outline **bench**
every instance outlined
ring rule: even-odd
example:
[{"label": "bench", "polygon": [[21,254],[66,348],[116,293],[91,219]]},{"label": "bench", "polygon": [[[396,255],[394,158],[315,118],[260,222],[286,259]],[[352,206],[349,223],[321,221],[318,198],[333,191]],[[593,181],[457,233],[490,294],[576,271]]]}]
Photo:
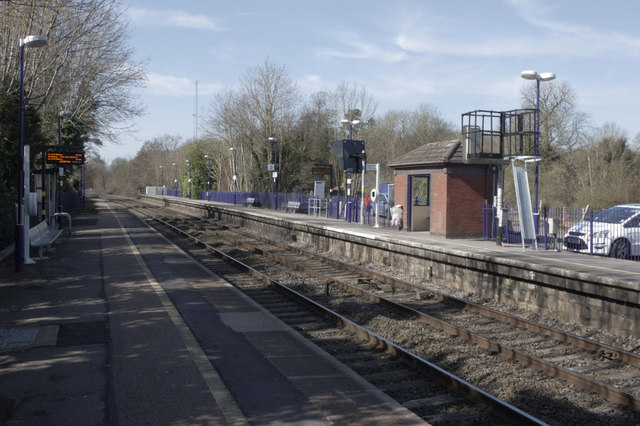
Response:
[{"label": "bench", "polygon": [[248,197],[250,198],[246,198],[245,203],[246,206],[249,207],[253,206],[255,202],[255,198],[253,197]]},{"label": "bench", "polygon": [[39,249],[38,259],[47,259],[47,257],[43,256],[43,250],[46,248],[48,252],[56,250],[50,246],[63,231],[60,229],[50,228],[46,221],[42,221],[37,225],[29,229],[29,237],[30,245]]},{"label": "bench", "polygon": [[293,213],[296,213],[299,208],[301,203],[298,201],[289,201],[286,203],[282,203],[281,208],[282,211]]}]

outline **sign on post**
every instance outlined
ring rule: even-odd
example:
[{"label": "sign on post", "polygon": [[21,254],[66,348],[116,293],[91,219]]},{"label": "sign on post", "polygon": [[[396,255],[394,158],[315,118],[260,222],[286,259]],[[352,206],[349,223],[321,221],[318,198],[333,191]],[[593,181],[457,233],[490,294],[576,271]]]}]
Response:
[{"label": "sign on post", "polygon": [[79,165],[84,164],[85,160],[84,156],[84,152],[70,152],[58,150],[54,151],[46,152],[46,162],[50,164],[65,165]]}]

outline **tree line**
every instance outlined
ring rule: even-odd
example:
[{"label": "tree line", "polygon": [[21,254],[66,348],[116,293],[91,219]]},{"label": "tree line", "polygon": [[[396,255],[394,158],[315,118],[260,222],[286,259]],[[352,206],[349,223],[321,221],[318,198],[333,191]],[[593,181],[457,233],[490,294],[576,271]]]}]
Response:
[{"label": "tree line", "polygon": [[[393,182],[393,171],[386,166],[394,159],[426,143],[460,138],[460,127],[444,118],[436,106],[426,102],[411,109],[378,112],[377,101],[358,82],[342,82],[335,87],[304,95],[290,76],[285,65],[276,64],[267,59],[239,76],[239,85],[220,91],[208,107],[196,139],[186,140],[174,135],[160,135],[145,142],[134,158],[118,158],[107,165],[92,148],[104,144],[118,144],[118,135],[128,131],[132,122],[145,112],[131,90],[143,85],[146,78],[145,63],[135,60],[129,44],[129,27],[117,0],[4,0],[0,2],[0,183],[0,210],[4,227],[0,235],[3,241],[12,239],[17,186],[19,86],[19,57],[20,39],[32,34],[45,36],[49,42],[45,48],[26,49],[24,65],[25,121],[24,142],[32,147],[32,169],[39,169],[45,148],[58,143],[58,122],[62,145],[83,146],[87,154],[86,185],[98,193],[133,195],[147,186],[187,189],[190,172],[192,191],[212,190],[233,191],[235,173],[238,191],[271,191],[273,183],[268,165],[276,165],[280,192],[310,191],[316,178],[311,171],[316,165],[332,165],[333,174],[324,178],[333,190],[344,189],[345,180],[329,142],[352,137],[366,141],[367,163],[381,163],[382,181]],[[541,84],[540,107],[540,201],[550,207],[601,207],[640,200],[639,135],[632,140],[615,122],[593,127],[592,118],[577,109],[577,95],[568,83],[555,81]],[[524,84],[521,107],[528,108],[535,106],[535,85]],[[78,188],[79,175],[64,176],[64,188],[68,191]],[[507,202],[515,202],[507,180]],[[341,124],[346,119],[359,124]]]},{"label": "tree line", "polygon": [[[345,179],[330,145],[332,140],[352,138],[365,140],[367,163],[381,163],[382,182],[393,182],[393,171],[386,166],[394,159],[426,143],[460,138],[460,127],[447,121],[435,106],[425,103],[411,110],[393,110],[377,115],[377,103],[367,90],[356,83],[343,82],[333,89],[314,93],[304,98],[288,74],[286,67],[267,60],[240,76],[238,89],[227,89],[218,94],[209,106],[197,140],[182,141],[179,137],[163,135],[146,142],[132,160],[118,158],[109,166],[97,156],[91,160],[93,185],[98,192],[132,195],[149,185],[188,190],[188,170],[186,159],[190,162],[193,193],[205,190],[233,191],[234,155],[238,191],[270,192],[274,187],[267,164],[276,164],[278,168],[278,189],[283,192],[312,191],[315,178],[310,171],[317,165],[332,165],[334,175],[322,178],[336,191],[344,189]],[[567,82],[553,81],[542,84],[540,96],[540,203],[550,207],[592,207],[601,208],[620,203],[640,201],[639,134],[632,140],[615,122],[593,127],[589,116],[578,110],[576,93]],[[526,83],[521,91],[521,108],[534,108],[536,104],[536,86]],[[506,203],[516,203],[508,167],[506,181]],[[360,122],[353,126],[341,123],[343,119]],[[356,176],[353,188],[361,188]]]},{"label": "tree line", "polygon": [[[2,216],[0,238],[3,247],[13,240],[12,226],[15,222],[15,205],[17,193],[19,100],[20,88],[20,41],[31,35],[44,36],[48,42],[47,46],[36,48],[25,47],[23,64],[24,118],[24,144],[31,147],[32,171],[41,169],[43,153],[50,147],[59,144],[83,147],[89,154],[95,146],[116,140],[119,134],[128,130],[131,120],[142,115],[143,109],[130,90],[141,86],[146,78],[144,63],[135,61],[129,44],[129,29],[118,0],[2,0],[0,4],[0,212]],[[70,190],[77,185],[77,178],[67,175],[63,179],[64,190]]]},{"label": "tree line", "polygon": [[[305,99],[289,75],[286,66],[275,64],[268,59],[259,65],[248,69],[240,78],[238,88],[224,90],[215,96],[204,116],[197,140],[183,141],[172,135],[162,135],[144,143],[135,157],[129,160],[120,157],[107,166],[101,158],[92,159],[96,177],[94,185],[98,191],[131,195],[142,187],[164,185],[174,188],[176,168],[178,173],[178,189],[184,189],[188,180],[187,159],[191,167],[192,188],[197,192],[207,189],[207,171],[210,176],[211,190],[234,191],[233,176],[235,170],[238,191],[268,192],[273,190],[273,180],[267,165],[276,165],[278,174],[278,190],[284,192],[311,191],[316,178],[311,171],[318,166],[332,166],[333,174],[323,178],[334,191],[344,191],[345,177],[330,146],[331,141],[351,138],[365,140],[367,163],[380,163],[382,167],[381,181],[393,181],[392,171],[384,166],[394,158],[427,142],[458,137],[455,126],[445,120],[436,107],[425,103],[414,110],[390,111],[377,116],[377,103],[365,88],[354,82],[342,82],[332,89],[313,93]],[[129,180],[127,168],[138,171],[138,179]],[[353,125],[340,123],[344,119],[359,123]],[[359,188],[359,181],[354,180],[354,187]]]}]

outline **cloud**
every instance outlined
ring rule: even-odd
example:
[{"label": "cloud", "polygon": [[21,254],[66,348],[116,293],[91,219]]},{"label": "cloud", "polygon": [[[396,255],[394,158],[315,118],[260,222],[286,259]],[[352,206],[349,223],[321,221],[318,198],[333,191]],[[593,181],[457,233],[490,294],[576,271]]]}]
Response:
[{"label": "cloud", "polygon": [[474,16],[471,12],[461,15],[457,23],[452,23],[447,17],[434,12],[421,12],[405,13],[394,43],[403,51],[412,53],[477,57],[516,57],[538,55],[591,58],[613,53],[628,56],[640,56],[640,39],[620,32],[619,28],[611,29],[598,28],[574,17],[565,4],[546,0],[502,0],[508,8],[492,14],[481,8],[474,10],[476,14],[487,13],[488,17],[485,21],[474,20]]},{"label": "cloud", "polygon": [[[195,80],[184,77],[180,77],[168,75],[163,75],[155,73],[149,73],[147,84],[145,88],[145,92],[150,95],[155,95],[175,97],[191,97],[195,96]],[[217,92],[221,90],[222,86],[218,84],[198,82],[198,95],[209,95]]]},{"label": "cloud", "polygon": [[316,54],[320,56],[328,56],[346,59],[367,59],[380,61],[390,63],[402,61],[406,58],[406,53],[398,50],[389,50],[381,48],[374,43],[358,41],[359,36],[353,34],[339,33],[339,35],[332,34],[332,38],[337,39],[336,43],[344,47],[328,48],[321,47],[316,49]]},{"label": "cloud", "polygon": [[504,57],[537,54],[567,54],[573,51],[559,44],[550,44],[531,36],[521,36],[508,38],[497,36],[488,38],[484,37],[470,38],[463,40],[458,40],[445,34],[434,36],[428,31],[422,28],[416,28],[407,23],[400,31],[395,40],[396,45],[407,52],[465,56],[488,57]]},{"label": "cloud", "polygon": [[552,15],[558,15],[558,4],[537,0],[506,0],[507,4],[511,6],[522,20],[532,26],[547,33],[547,40],[557,40],[561,43],[572,46],[573,52],[588,52],[594,56],[600,53],[615,52],[637,56],[640,45],[640,38],[628,36],[617,31],[596,28],[592,26],[581,24],[577,24],[564,20],[551,18]]},{"label": "cloud", "polygon": [[160,26],[187,28],[200,30],[217,31],[223,31],[223,28],[210,18],[202,14],[191,14],[187,12],[174,10],[170,11],[164,11],[136,8],[132,8],[127,11],[128,15],[132,22],[139,25]]}]

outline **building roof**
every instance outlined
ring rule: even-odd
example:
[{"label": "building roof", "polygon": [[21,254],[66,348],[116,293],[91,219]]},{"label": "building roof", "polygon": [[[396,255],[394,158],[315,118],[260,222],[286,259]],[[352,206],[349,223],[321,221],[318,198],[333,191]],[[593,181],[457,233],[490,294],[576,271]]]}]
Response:
[{"label": "building roof", "polygon": [[393,160],[388,166],[394,168],[411,168],[419,166],[429,166],[450,164],[453,163],[458,164],[463,163],[462,152],[462,146],[459,140],[446,141],[426,143],[420,147],[401,156]]}]

